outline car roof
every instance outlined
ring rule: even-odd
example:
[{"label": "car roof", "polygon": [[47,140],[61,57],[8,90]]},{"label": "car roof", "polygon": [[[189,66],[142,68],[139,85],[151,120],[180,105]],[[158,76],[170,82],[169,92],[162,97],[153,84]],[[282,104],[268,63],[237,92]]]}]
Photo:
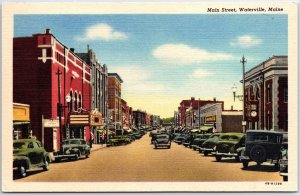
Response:
[{"label": "car roof", "polygon": [[38,141],[38,140],[31,138],[33,139],[20,139],[12,141],[15,143],[18,142],[24,142],[28,143],[29,142],[33,142]]},{"label": "car roof", "polygon": [[283,135],[283,132],[274,131],[266,130],[247,130],[246,132],[248,133],[246,134],[251,133],[265,133],[272,134]]},{"label": "car roof", "polygon": [[234,132],[230,132],[226,133],[222,133],[221,137],[222,136],[226,135],[230,136],[234,136],[241,137],[245,135],[244,133],[240,133],[236,132],[238,133]]}]

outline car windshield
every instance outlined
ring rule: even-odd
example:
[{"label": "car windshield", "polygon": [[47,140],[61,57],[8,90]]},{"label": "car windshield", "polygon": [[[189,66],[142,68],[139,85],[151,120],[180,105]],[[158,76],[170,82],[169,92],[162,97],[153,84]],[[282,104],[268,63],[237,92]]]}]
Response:
[{"label": "car windshield", "polygon": [[81,144],[80,140],[70,140],[70,144]]},{"label": "car windshield", "polygon": [[25,149],[26,147],[24,142],[17,142],[13,143],[13,149]]},{"label": "car windshield", "polygon": [[157,138],[160,139],[168,139],[168,135],[158,135]]}]

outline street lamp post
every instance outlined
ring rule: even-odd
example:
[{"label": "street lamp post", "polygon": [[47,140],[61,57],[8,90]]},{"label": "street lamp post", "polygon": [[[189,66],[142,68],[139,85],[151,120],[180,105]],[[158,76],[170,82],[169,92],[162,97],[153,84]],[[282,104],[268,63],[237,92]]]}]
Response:
[{"label": "street lamp post", "polygon": [[240,63],[242,63],[243,69],[242,68],[243,80],[242,79],[243,87],[243,91],[242,95],[236,95],[237,88],[234,83],[234,86],[232,88],[234,98],[234,102],[236,97],[237,98],[241,101],[243,101],[243,120],[242,124],[243,128],[243,132],[245,132],[245,125],[246,127],[245,120],[245,101],[246,101],[244,97],[245,97],[245,63],[247,62],[244,56],[243,56],[241,60],[240,59]]},{"label": "street lamp post", "polygon": [[60,77],[62,73],[58,68],[56,74],[58,77],[58,101],[57,108],[59,120],[60,136],[60,144],[62,143],[63,139],[62,127],[61,123],[62,111],[62,107],[60,99],[61,97],[61,90],[60,83],[61,85]]}]

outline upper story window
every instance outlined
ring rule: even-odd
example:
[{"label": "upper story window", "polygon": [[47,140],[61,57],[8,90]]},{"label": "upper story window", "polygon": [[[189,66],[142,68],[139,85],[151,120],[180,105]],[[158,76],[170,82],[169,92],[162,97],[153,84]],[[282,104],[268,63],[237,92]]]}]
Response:
[{"label": "upper story window", "polygon": [[271,96],[272,92],[270,85],[268,83],[267,88],[267,101],[270,102],[272,101],[272,94]]}]

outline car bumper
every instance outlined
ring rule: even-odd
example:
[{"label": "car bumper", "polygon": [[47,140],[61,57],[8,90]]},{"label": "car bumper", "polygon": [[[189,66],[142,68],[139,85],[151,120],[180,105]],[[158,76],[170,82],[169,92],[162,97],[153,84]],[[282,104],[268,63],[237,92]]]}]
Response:
[{"label": "car bumper", "polygon": [[222,156],[235,157],[239,155],[236,153],[222,153],[216,152],[215,155]]},{"label": "car bumper", "polygon": [[288,173],[282,172],[280,172],[280,176],[288,176]]},{"label": "car bumper", "polygon": [[181,141],[174,140],[175,143],[180,144],[183,142]]},{"label": "car bumper", "polygon": [[65,155],[55,155],[54,158],[66,158],[75,157],[75,154],[69,154]]},{"label": "car bumper", "polygon": [[157,147],[170,147],[172,145],[170,144],[156,144]]},{"label": "car bumper", "polygon": [[250,157],[246,156],[241,156],[239,157],[241,162],[249,162],[250,161]]},{"label": "car bumper", "polygon": [[183,145],[186,146],[190,145],[190,143],[188,143],[184,142]]},{"label": "car bumper", "polygon": [[215,151],[211,148],[202,148],[200,147],[201,152],[202,151],[212,152]]}]

